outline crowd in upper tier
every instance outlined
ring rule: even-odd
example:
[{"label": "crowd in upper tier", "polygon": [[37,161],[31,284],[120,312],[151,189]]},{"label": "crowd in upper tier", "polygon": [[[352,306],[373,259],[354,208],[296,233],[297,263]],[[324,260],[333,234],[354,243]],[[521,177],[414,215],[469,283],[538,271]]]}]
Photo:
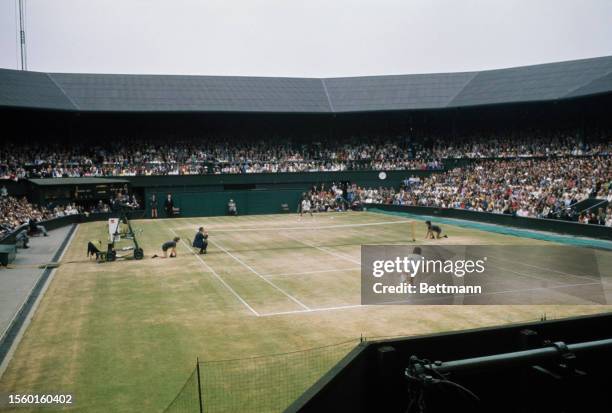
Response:
[{"label": "crowd in upper tier", "polygon": [[[429,176],[407,178],[401,188],[364,188],[344,183],[314,188],[309,194],[314,211],[348,209],[371,203],[387,203],[455,208],[541,218],[556,218],[612,226],[612,140],[600,134],[583,140],[570,133],[540,134],[534,131],[530,136],[462,137],[451,141],[431,138],[353,138],[317,142],[265,141],[187,140],[168,143],[133,140],[113,141],[110,145],[72,144],[3,144],[0,150],[0,179],[47,177],[151,175],[362,170],[432,170]],[[92,212],[75,205],[40,208],[27,202],[7,195],[3,187],[0,196],[0,232],[6,233],[32,220],[43,220],[68,214]],[[588,198],[600,199],[588,210],[572,207]],[[107,208],[104,204],[94,207],[95,211]]]},{"label": "crowd in upper tier", "polygon": [[391,138],[370,137],[302,141],[251,141],[240,139],[198,139],[162,141],[149,141],[136,139],[112,140],[108,143],[38,143],[34,144],[6,143],[0,149],[0,179],[13,179],[49,177],[163,175],[189,175],[198,174],[304,172],[358,170],[443,170],[445,159],[460,159],[602,155],[612,154],[612,141],[597,135],[587,143],[570,133],[541,134],[534,132],[528,137],[511,135],[490,137],[484,136],[448,139],[395,137]]}]

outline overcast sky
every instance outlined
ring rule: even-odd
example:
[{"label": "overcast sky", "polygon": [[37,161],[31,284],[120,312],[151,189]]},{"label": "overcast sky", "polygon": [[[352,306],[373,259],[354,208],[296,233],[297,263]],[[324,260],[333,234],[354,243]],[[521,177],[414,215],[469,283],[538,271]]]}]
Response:
[{"label": "overcast sky", "polygon": [[[28,70],[57,72],[185,74],[323,77],[386,74],[447,72],[489,69],[608,55],[612,55],[612,0],[270,0],[23,0],[27,2],[26,19]],[[18,68],[17,0],[0,0],[0,68]]]}]

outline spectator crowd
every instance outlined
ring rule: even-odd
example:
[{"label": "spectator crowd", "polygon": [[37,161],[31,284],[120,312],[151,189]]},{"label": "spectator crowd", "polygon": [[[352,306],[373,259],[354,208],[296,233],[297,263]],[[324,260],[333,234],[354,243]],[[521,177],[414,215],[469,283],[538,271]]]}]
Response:
[{"label": "spectator crowd", "polygon": [[591,143],[585,143],[571,134],[537,135],[526,138],[511,136],[478,136],[450,139],[396,137],[392,138],[372,137],[302,141],[251,141],[243,139],[190,139],[166,141],[149,141],[137,139],[112,140],[109,144],[93,143],[46,143],[26,144],[6,143],[0,150],[0,179],[13,179],[49,177],[162,175],[178,175],[242,173],[310,172],[358,170],[443,170],[445,159],[588,156],[612,154],[612,142],[597,136]]},{"label": "spectator crowd", "polygon": [[366,140],[362,139],[342,143],[300,142],[289,142],[281,143],[270,141],[250,142],[246,141],[186,140],[171,143],[134,140],[125,140],[108,146],[77,144],[43,144],[27,145],[7,144],[0,151],[0,179],[13,179],[51,177],[110,176],[158,175],[184,175],[240,173],[310,172],[355,170],[442,169],[441,161],[428,157],[416,144],[405,141]]},{"label": "spectator crowd", "polygon": [[343,183],[333,183],[329,185],[322,184],[313,186],[311,190],[302,196],[309,199],[313,212],[342,211],[350,209],[361,209],[364,204],[381,203],[392,203],[395,192],[393,188],[364,188],[352,183],[345,182]]},{"label": "spectator crowd", "polygon": [[[168,144],[138,140],[121,140],[110,145],[60,144],[26,144],[6,143],[0,150],[0,179],[47,177],[159,175],[364,170],[431,170],[431,174],[422,177],[410,176],[400,188],[363,188],[347,182],[316,186],[303,197],[308,197],[313,211],[357,209],[369,204],[381,203],[463,209],[528,217],[565,219],[586,223],[612,226],[612,174],[611,169],[612,141],[599,136],[587,143],[571,134],[541,134],[535,131],[533,136],[462,137],[451,141],[432,138],[353,138],[316,142],[268,141],[188,140],[174,141]],[[76,205],[41,207],[11,196],[2,188],[0,195],[0,236],[30,221],[37,221],[73,214],[109,211],[109,206],[101,203],[86,210]],[[126,198],[112,201],[135,208],[140,207],[137,200],[124,194]],[[597,200],[588,210],[572,207],[589,197]]]},{"label": "spectator crowd", "polygon": [[110,212],[109,205],[101,201],[89,208],[85,208],[72,203],[65,205],[52,205],[44,207],[31,203],[24,197],[19,198],[7,195],[4,195],[0,197],[0,239],[19,228],[26,225],[60,217],[79,214],[86,214],[100,212]]},{"label": "spectator crowd", "polygon": [[49,211],[44,211],[36,206],[28,202],[26,198],[17,198],[10,196],[2,196],[0,199],[0,216],[2,217],[2,221],[0,224],[0,238],[13,231],[22,225],[27,224],[32,220],[38,221],[50,218],[54,215]]},{"label": "spectator crowd", "polygon": [[[463,167],[421,178],[413,176],[405,180],[401,188],[356,189],[357,199],[363,203],[378,203],[463,209],[528,217],[571,220],[585,223],[612,226],[612,159],[608,156],[583,158],[573,157],[542,159],[503,159],[476,161]],[[589,198],[593,199],[592,205],[584,208],[573,208],[576,204]]]}]

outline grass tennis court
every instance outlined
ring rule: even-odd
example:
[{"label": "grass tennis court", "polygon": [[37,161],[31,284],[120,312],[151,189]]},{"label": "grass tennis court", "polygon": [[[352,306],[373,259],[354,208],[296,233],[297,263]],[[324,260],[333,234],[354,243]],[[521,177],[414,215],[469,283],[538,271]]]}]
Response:
[{"label": "grass tennis court", "polygon": [[[320,214],[300,219],[295,214],[235,217],[186,218],[133,221],[132,225],[143,230],[139,240],[147,257],[143,260],[98,264],[85,260],[87,240],[107,238],[106,223],[81,224],[64,258],[65,263],[58,270],[0,385],[0,391],[25,393],[46,392],[74,393],[75,397],[74,411],[99,412],[160,412],[174,398],[194,368],[196,357],[205,360],[232,359],[311,348],[358,338],[422,334],[539,319],[544,313],[550,318],[609,311],[611,307],[598,305],[496,306],[360,306],[360,245],[365,244],[410,244],[412,225],[416,225],[417,241],[425,244],[423,223],[400,217],[366,212]],[[543,245],[547,242],[443,225],[450,238],[434,242],[462,245],[480,244]],[[150,259],[162,243],[177,235],[182,238],[176,259]],[[196,255],[189,246],[198,226],[204,226],[210,233],[208,255]],[[543,270],[522,268],[519,261],[511,268],[516,272],[540,277]],[[551,282],[563,280],[562,275],[545,274]],[[609,252],[597,252],[599,259],[609,260]]]}]

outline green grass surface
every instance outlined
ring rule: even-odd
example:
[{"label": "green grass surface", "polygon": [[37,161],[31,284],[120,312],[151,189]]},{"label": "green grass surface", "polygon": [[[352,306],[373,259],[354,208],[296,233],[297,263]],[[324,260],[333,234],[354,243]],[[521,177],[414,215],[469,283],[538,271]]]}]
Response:
[{"label": "green grass surface", "polygon": [[[90,223],[81,225],[6,372],[0,381],[0,392],[39,393],[59,392],[75,394],[74,412],[160,412],[171,402],[193,370],[197,356],[202,360],[231,359],[299,350],[357,338],[362,334],[367,337],[409,335],[535,320],[545,313],[551,318],[609,311],[609,307],[593,305],[577,306],[394,306],[360,307],[359,261],[361,244],[407,243],[412,225],[403,218],[370,213],[332,213],[298,219],[296,215],[199,218],[132,222],[133,227],[143,229],[140,241],[147,257],[143,260],[96,264],[85,259],[85,244],[92,239],[105,239],[106,223]],[[453,244],[541,244],[545,242],[444,225],[450,238],[439,242]],[[189,244],[198,226],[205,226],[210,233],[209,253],[199,259],[184,243],[178,246],[179,257],[173,259],[150,259],[163,242],[178,234]],[[240,393],[227,388],[228,411],[241,404]],[[417,224],[417,238],[424,238],[422,224]],[[48,407],[39,411],[52,412],[60,409]],[[18,412],[37,411],[19,407]],[[243,411],[249,411],[249,405],[243,404]]]}]

